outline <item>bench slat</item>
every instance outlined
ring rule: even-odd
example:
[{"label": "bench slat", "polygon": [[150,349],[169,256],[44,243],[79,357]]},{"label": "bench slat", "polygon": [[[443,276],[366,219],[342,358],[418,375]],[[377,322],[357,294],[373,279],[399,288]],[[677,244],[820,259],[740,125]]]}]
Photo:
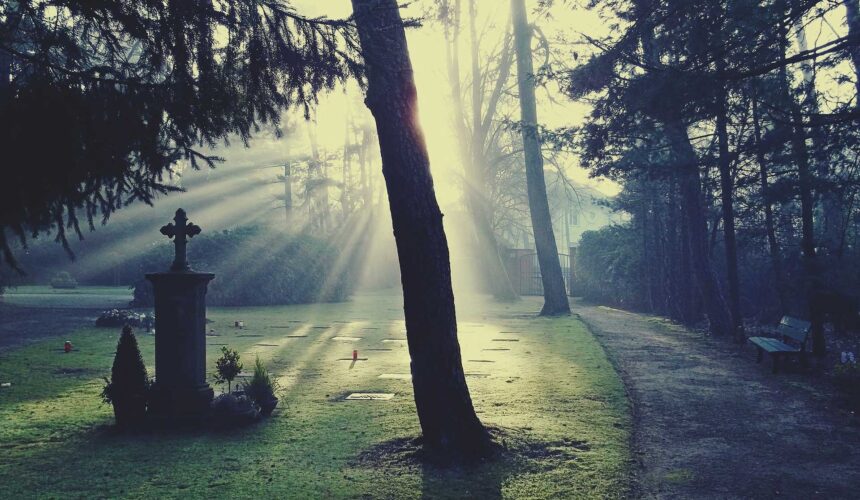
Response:
[{"label": "bench slat", "polygon": [[750,337],[748,340],[752,343],[760,347],[769,353],[778,352],[794,353],[800,351],[800,349],[784,343],[776,339],[765,337]]}]

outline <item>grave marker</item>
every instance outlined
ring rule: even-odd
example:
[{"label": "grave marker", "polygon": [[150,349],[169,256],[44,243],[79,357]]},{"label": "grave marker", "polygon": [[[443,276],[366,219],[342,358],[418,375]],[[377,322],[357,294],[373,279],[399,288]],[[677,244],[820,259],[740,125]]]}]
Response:
[{"label": "grave marker", "polygon": [[344,398],[347,400],[374,401],[385,401],[390,400],[394,397],[394,393],[353,393]]},{"label": "grave marker", "polygon": [[356,342],[361,340],[364,338],[359,337],[337,336],[336,337],[332,337],[331,340],[349,342]]},{"label": "grave marker", "polygon": [[200,227],[189,222],[184,211],[180,208],[175,212],[174,222],[163,226],[159,232],[174,240],[175,256],[169,271],[147,274],[146,278],[153,284],[155,308],[155,364],[157,379],[151,391],[149,409],[152,414],[170,420],[199,417],[208,411],[214,392],[206,381],[206,309],[205,298],[209,282],[214,278],[214,274],[193,272],[186,259],[186,241],[201,232]]}]

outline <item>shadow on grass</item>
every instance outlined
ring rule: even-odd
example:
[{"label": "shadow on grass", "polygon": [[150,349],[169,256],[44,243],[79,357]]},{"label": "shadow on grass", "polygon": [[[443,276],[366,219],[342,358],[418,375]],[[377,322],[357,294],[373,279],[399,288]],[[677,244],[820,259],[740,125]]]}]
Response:
[{"label": "shadow on grass", "polygon": [[504,485],[510,478],[522,474],[533,474],[552,470],[575,461],[579,452],[588,451],[590,447],[587,442],[564,439],[551,441],[539,440],[523,429],[488,427],[492,439],[494,451],[488,457],[472,462],[454,461],[434,454],[422,448],[422,437],[400,437],[380,443],[362,452],[351,462],[354,467],[380,471],[403,470],[421,476],[422,498],[446,497],[451,495],[484,498],[502,498]]}]

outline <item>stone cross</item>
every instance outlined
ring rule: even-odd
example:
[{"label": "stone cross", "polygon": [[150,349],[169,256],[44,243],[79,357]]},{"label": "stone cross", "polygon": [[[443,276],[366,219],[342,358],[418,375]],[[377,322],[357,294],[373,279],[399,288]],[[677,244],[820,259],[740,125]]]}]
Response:
[{"label": "stone cross", "polygon": [[175,251],[175,258],[171,267],[171,271],[190,271],[190,266],[187,260],[186,247],[187,243],[187,239],[201,233],[200,227],[188,221],[185,211],[180,207],[176,212],[174,219],[175,223],[170,223],[160,228],[160,233],[174,239]]}]

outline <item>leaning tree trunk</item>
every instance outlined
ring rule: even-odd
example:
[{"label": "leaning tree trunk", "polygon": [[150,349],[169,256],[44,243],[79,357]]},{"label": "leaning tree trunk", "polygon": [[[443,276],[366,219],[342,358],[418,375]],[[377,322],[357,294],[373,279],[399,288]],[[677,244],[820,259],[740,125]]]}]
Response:
[{"label": "leaning tree trunk", "polygon": [[396,0],[352,0],[356,24],[367,73],[367,105],[375,118],[400,267],[414,395],[425,448],[457,456],[472,456],[484,454],[488,450],[489,436],[476,415],[465,380],[459,348],[447,242],[430,172],[428,153],[417,116],[417,95],[403,25]]},{"label": "leaning tree trunk", "polygon": [[540,315],[560,315],[569,314],[570,310],[561,269],[550,213],[544,176],[542,155],[537,124],[537,118],[534,75],[531,50],[531,28],[528,24],[524,0],[512,0],[511,5],[516,50],[518,87],[521,113],[521,123],[524,148],[527,186],[529,205],[535,243],[543,285],[545,302]]}]

